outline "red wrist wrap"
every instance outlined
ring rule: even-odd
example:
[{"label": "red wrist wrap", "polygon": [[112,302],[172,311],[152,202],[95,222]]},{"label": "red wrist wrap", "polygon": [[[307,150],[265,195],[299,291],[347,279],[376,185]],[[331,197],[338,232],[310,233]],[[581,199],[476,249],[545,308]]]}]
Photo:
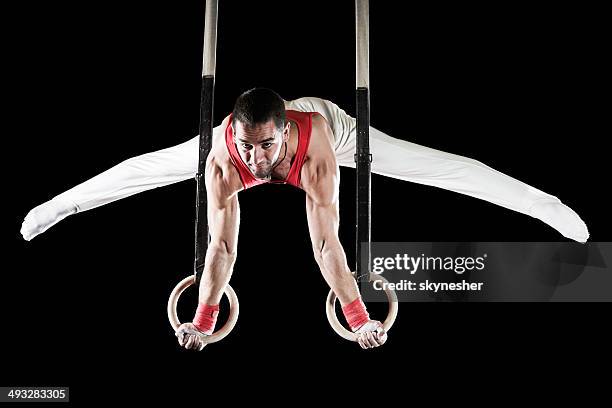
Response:
[{"label": "red wrist wrap", "polygon": [[199,304],[194,317],[193,322],[194,326],[200,331],[204,333],[209,335],[213,333],[219,311],[219,304],[215,305]]},{"label": "red wrist wrap", "polygon": [[360,296],[357,299],[346,305],[342,307],[342,310],[347,322],[349,325],[352,331],[354,331],[358,329],[362,326],[369,321],[369,315],[363,302]]}]

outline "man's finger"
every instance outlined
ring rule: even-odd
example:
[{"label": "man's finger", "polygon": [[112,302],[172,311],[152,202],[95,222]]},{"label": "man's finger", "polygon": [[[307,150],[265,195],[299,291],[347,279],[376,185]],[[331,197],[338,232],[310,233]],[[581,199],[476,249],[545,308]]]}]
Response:
[{"label": "man's finger", "polygon": [[357,341],[359,345],[362,349],[366,349],[367,348],[363,342],[363,340],[361,336],[359,336],[357,340]]},{"label": "man's finger", "polygon": [[187,335],[187,341],[184,347],[187,349],[190,349],[192,344],[193,344],[194,338],[195,337],[191,335]]},{"label": "man's finger", "polygon": [[360,335],[357,339],[357,341],[359,345],[362,349],[365,349],[365,344],[364,346],[363,341]]},{"label": "man's finger", "polygon": [[193,341],[191,349],[196,351],[199,350],[201,343],[201,342],[199,338],[200,337],[194,336],[194,341]]},{"label": "man's finger", "polygon": [[361,334],[361,338],[365,349],[371,348],[371,346],[368,339],[367,334],[367,332],[365,332]]},{"label": "man's finger", "polygon": [[386,341],[388,336],[386,332],[382,327],[377,330],[377,337],[380,345],[383,345]]},{"label": "man's finger", "polygon": [[368,332],[368,337],[371,347],[374,348],[379,346],[377,339],[376,333],[374,332]]},{"label": "man's finger", "polygon": [[177,336],[179,344],[182,346],[183,346],[184,342],[184,334],[182,330],[183,329],[179,329],[175,334]]},{"label": "man's finger", "polygon": [[368,348],[370,348],[374,347],[374,339],[372,336],[372,332],[366,332],[362,334],[363,338],[363,341]]}]

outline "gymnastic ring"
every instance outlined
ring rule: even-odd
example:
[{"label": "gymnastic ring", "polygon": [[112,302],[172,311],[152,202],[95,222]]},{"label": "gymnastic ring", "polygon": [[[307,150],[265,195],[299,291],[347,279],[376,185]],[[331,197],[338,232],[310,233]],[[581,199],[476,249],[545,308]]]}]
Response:
[{"label": "gymnastic ring", "polygon": [[[236,294],[229,284],[225,286],[224,294],[228,297],[230,309],[228,319],[224,326],[206,338],[205,344],[217,342],[226,337],[233,329],[237,321],[239,313],[239,302]],[[169,298],[167,309],[168,318],[175,332],[176,332],[181,324],[177,315],[177,306],[178,300],[185,289],[194,284],[195,280],[195,276],[191,275],[180,281],[173,290]]]},{"label": "gymnastic ring", "polygon": [[[339,335],[345,339],[351,341],[357,341],[358,335],[346,329],[338,320],[335,310],[336,296],[332,289],[329,291],[326,302],[326,312],[328,320],[333,330]],[[389,332],[395,321],[398,313],[398,305],[397,296],[394,290],[389,289],[385,285],[385,291],[389,304],[389,311],[387,317],[383,323],[383,327],[386,332]],[[371,281],[379,280],[385,283],[389,283],[386,279],[380,275],[371,273],[370,276]]]}]

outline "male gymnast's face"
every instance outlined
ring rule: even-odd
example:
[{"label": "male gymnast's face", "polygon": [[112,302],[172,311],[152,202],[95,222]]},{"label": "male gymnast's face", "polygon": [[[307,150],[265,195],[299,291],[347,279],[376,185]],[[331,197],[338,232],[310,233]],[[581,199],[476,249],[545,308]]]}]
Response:
[{"label": "male gymnast's face", "polygon": [[241,121],[236,121],[233,127],[234,141],[237,147],[238,152],[244,163],[246,163],[254,176],[259,179],[266,179],[271,177],[272,171],[283,149],[283,145],[289,138],[290,123],[288,122],[284,128],[277,128],[273,120],[271,120],[265,123],[256,125],[252,127],[246,126]]}]

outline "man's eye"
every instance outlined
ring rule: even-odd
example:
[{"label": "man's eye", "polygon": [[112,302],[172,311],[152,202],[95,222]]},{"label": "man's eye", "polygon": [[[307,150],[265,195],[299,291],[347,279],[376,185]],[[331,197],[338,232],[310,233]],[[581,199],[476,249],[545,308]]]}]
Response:
[{"label": "man's eye", "polygon": [[243,144],[245,143],[241,144],[242,148],[247,149],[249,149],[251,146],[248,144]]},{"label": "man's eye", "polygon": [[262,146],[265,148],[267,148],[271,147],[272,144],[270,143],[264,143]]}]

